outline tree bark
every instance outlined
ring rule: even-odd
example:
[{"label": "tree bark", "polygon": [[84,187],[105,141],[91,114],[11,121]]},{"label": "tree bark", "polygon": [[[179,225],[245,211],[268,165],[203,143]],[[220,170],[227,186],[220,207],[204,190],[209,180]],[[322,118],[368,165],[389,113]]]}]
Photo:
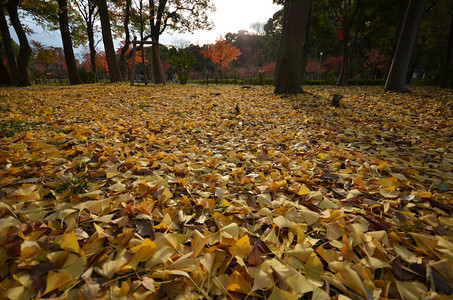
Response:
[{"label": "tree bark", "polygon": [[0,0],[0,26],[3,43],[5,49],[6,57],[8,62],[10,77],[11,81],[10,84],[17,86],[19,78],[19,73],[14,51],[8,26],[4,12],[3,4],[3,0]]},{"label": "tree bark", "polygon": [[63,48],[65,56],[65,60],[68,71],[70,85],[74,85],[81,84],[81,81],[78,74],[77,66],[76,61],[73,50],[70,29],[69,30],[68,9],[68,0],[58,0],[59,8],[59,26],[63,44]]},{"label": "tree bark", "polygon": [[284,12],[282,34],[278,50],[276,62],[276,79],[275,94],[297,94],[303,92],[301,84],[303,60],[303,53],[306,31],[308,24],[311,2],[311,0],[286,0],[284,6]]},{"label": "tree bark", "polygon": [[152,62],[154,79],[154,83],[157,84],[165,84],[165,80],[163,71],[160,58],[159,52],[159,48],[158,37],[156,41],[155,39],[152,40],[156,42],[152,44]]},{"label": "tree bark", "polygon": [[342,62],[339,77],[336,85],[339,86],[346,86],[348,77],[347,72],[349,65],[349,29],[350,31],[349,27],[346,31],[346,28],[343,33],[342,54]]},{"label": "tree bark", "polygon": [[19,53],[17,59],[18,73],[19,71],[18,86],[30,86],[31,84],[28,72],[28,68],[29,62],[31,55],[31,49],[26,35],[19,18],[18,13],[18,0],[9,0],[7,4],[7,10],[12,24],[19,40],[20,46]]},{"label": "tree bark", "polygon": [[106,0],[97,0],[99,14],[101,23],[103,40],[107,63],[109,71],[110,77],[110,82],[116,82],[123,81],[118,63],[116,57],[111,30],[110,22],[109,18],[107,5]]},{"label": "tree bark", "polygon": [[450,86],[450,69],[452,64],[453,58],[453,12],[452,10],[451,23],[449,33],[449,37],[447,50],[447,54],[446,58],[443,72],[442,77],[441,87],[446,88]]},{"label": "tree bark", "polygon": [[[344,9],[342,19],[338,13],[338,9],[336,9],[331,1],[329,1],[334,12],[338,19],[341,20],[343,33],[342,54],[342,62],[339,76],[336,86],[346,86],[349,75],[350,65],[351,60],[350,53],[350,43],[351,29],[353,25],[356,18],[357,13],[362,4],[361,0],[355,1],[348,1],[346,7],[342,8]],[[348,17],[348,8],[352,5],[354,5],[352,13]]]},{"label": "tree bark", "polygon": [[89,5],[88,9],[88,17],[86,21],[87,25],[87,32],[89,47],[90,54],[91,70],[92,71],[96,74],[96,82],[98,79],[97,73],[96,58],[95,40],[94,37],[94,29],[95,11],[96,3],[93,1],[87,4]]},{"label": "tree bark", "polygon": [[413,48],[422,16],[425,0],[410,0],[398,42],[384,89],[390,91],[402,92],[407,91],[405,84],[406,80],[406,76]]},{"label": "tree bark", "polygon": [[159,0],[159,4],[156,12],[154,6],[154,0],[149,0],[150,13],[151,37],[152,41],[155,42],[152,46],[152,61],[154,81],[155,84],[165,84],[165,80],[161,63],[159,53],[159,37],[161,33],[162,18],[164,10],[167,4],[167,0]]},{"label": "tree bark", "polygon": [[395,36],[392,43],[392,48],[391,53],[388,60],[384,77],[384,82],[386,82],[390,69],[391,65],[396,49],[399,38],[401,33],[402,27],[404,21],[405,13],[406,9],[405,8],[407,0],[400,0],[399,5],[399,11],[397,20],[396,25],[396,29]]},{"label": "tree bark", "polygon": [[310,2],[310,7],[309,11],[307,24],[306,28],[304,44],[302,62],[302,64],[301,85],[305,85],[305,78],[306,80],[305,72],[308,55],[309,50],[310,30],[311,19],[312,5],[311,0]]},{"label": "tree bark", "polygon": [[0,85],[11,85],[12,80],[10,74],[8,67],[6,66],[4,62],[4,58],[0,52]]},{"label": "tree bark", "polygon": [[122,76],[127,81],[126,74],[127,63],[126,58],[126,53],[131,43],[130,39],[129,24],[130,14],[131,0],[126,0],[125,15],[124,24],[123,24],[125,32],[125,43],[121,50],[120,57],[120,68]]}]

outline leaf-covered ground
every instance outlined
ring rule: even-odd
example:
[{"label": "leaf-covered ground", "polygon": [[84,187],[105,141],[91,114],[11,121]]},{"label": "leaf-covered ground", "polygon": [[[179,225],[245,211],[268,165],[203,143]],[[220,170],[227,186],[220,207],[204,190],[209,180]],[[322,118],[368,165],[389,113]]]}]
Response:
[{"label": "leaf-covered ground", "polygon": [[[41,298],[85,299],[131,297],[142,299],[185,298],[314,299],[447,298],[453,294],[453,94],[451,90],[416,89],[410,94],[385,93],[379,88],[360,88],[306,87],[307,94],[287,98],[274,96],[270,87],[206,86],[177,85],[134,87],[125,84],[72,87],[38,87],[0,90],[0,298],[20,299]],[[335,92],[344,95],[340,108],[330,107],[330,99]]]}]

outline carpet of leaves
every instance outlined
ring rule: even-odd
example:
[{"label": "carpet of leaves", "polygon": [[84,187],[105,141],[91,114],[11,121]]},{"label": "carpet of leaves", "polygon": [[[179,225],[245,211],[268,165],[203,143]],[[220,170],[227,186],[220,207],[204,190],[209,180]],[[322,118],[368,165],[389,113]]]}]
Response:
[{"label": "carpet of leaves", "polygon": [[[362,88],[306,87],[307,94],[288,97],[274,96],[270,87],[210,86],[175,85],[140,87],[119,84],[72,87],[38,87],[0,90],[0,298],[21,299],[40,298],[89,299],[99,298],[172,299],[224,298],[249,299],[366,299],[392,298],[415,299],[445,299],[453,294],[453,91],[433,88],[415,88],[411,94],[384,93],[381,88]],[[335,92],[344,95],[340,108],[331,107],[329,100]]]}]

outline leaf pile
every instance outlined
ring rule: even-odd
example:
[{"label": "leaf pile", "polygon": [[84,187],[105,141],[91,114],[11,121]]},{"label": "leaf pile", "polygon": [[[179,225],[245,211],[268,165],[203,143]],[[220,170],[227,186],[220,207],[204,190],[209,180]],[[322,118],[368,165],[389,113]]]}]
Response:
[{"label": "leaf pile", "polygon": [[[217,298],[314,299],[443,298],[453,295],[453,151],[451,90],[421,89],[404,95],[381,92],[379,88],[308,88],[307,94],[286,98],[273,96],[270,87],[243,89],[233,86],[175,86],[132,87],[120,84],[57,88],[4,89],[0,94],[0,297],[13,299],[48,298],[88,299],[130,297],[141,299],[185,298]],[[344,95],[340,108],[330,107],[330,98],[335,92]]]}]

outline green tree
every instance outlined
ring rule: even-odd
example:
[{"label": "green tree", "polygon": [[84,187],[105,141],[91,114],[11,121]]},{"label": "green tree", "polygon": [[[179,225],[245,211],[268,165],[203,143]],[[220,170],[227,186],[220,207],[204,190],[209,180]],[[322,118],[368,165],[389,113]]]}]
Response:
[{"label": "green tree", "polygon": [[175,54],[169,57],[169,63],[176,69],[178,77],[178,81],[182,84],[186,84],[189,78],[189,71],[193,70],[193,66],[195,63],[195,57],[189,54],[185,53],[184,49]]},{"label": "green tree", "polygon": [[276,57],[277,53],[278,46],[281,36],[282,25],[283,15],[283,9],[279,10],[270,18],[268,20],[264,26],[264,35],[262,38],[264,42],[264,46],[266,50],[266,56],[268,61],[274,61]]}]

